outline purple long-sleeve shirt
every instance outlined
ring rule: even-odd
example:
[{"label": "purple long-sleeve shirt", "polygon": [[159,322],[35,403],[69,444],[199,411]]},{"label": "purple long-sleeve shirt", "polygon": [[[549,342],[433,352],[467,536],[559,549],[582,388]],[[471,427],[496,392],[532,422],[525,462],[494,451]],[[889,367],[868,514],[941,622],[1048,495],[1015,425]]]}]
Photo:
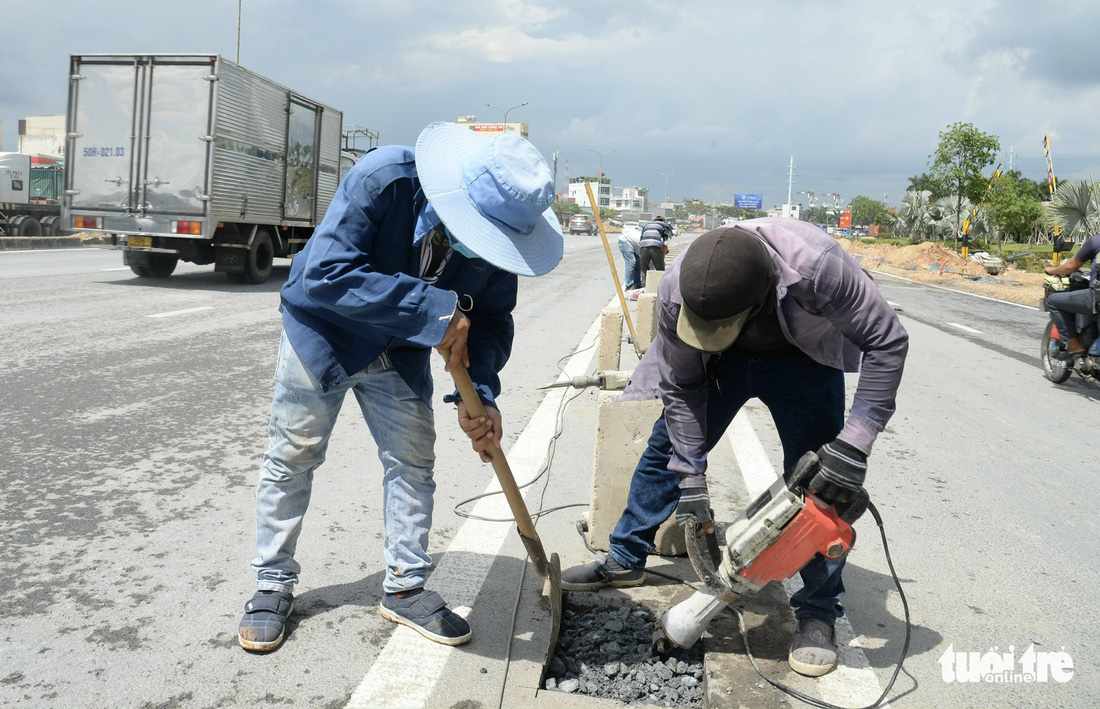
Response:
[{"label": "purple long-sleeve shirt", "polygon": [[[739,222],[737,226],[760,238],[768,249],[777,274],[777,313],[785,338],[817,362],[847,372],[861,372],[847,422],[838,437],[867,454],[895,411],[895,400],[908,348],[908,335],[870,276],[842,249],[839,243],[816,227],[798,220],[765,218]],[[621,400],[662,398],[673,454],[668,468],[679,474],[681,487],[705,486],[707,381],[706,364],[711,355],[687,346],[675,333],[682,302],[679,285],[680,255],[662,278],[658,293],[658,333],[633,375]]]}]

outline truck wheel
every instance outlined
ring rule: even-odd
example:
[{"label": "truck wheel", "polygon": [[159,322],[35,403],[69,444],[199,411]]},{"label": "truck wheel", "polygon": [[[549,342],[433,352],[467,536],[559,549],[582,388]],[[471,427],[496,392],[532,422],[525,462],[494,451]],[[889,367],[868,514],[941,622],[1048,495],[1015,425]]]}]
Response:
[{"label": "truck wheel", "polygon": [[36,218],[28,216],[21,221],[17,228],[17,235],[25,237],[36,237],[42,235],[42,230],[40,222]]},{"label": "truck wheel", "polygon": [[52,215],[44,217],[41,221],[42,235],[45,236],[58,236],[57,224],[59,217]]},{"label": "truck wheel", "polygon": [[267,281],[272,272],[274,253],[273,243],[270,235],[265,229],[259,229],[256,234],[248,253],[242,280],[251,284],[260,284]]},{"label": "truck wheel", "polygon": [[178,256],[175,254],[157,253],[150,253],[148,265],[145,267],[149,277],[158,278],[167,278],[173,273],[178,263]]}]

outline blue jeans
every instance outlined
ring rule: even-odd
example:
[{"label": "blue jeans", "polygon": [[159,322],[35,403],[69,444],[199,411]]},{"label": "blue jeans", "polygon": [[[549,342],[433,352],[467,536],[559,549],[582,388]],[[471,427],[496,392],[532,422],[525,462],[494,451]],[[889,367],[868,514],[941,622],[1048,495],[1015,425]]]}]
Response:
[{"label": "blue jeans", "polygon": [[[706,448],[708,452],[719,442],[736,414],[750,398],[759,398],[770,411],[783,447],[785,471],[790,471],[803,454],[833,440],[843,427],[845,398],[843,373],[804,357],[763,360],[722,355],[710,378],[706,416]],[[648,553],[653,547],[657,528],[674,513],[680,496],[679,476],[666,468],[673,452],[663,413],[654,426],[647,446],[633,474],[626,508],[610,537],[610,556],[622,566],[635,569],[644,567]],[[839,602],[844,593],[842,574],[845,561],[833,562],[818,554],[800,570],[804,586],[790,598],[797,618],[818,618],[831,624],[844,613]]]},{"label": "blue jeans", "polygon": [[297,356],[284,331],[280,344],[269,433],[269,447],[262,462],[257,493],[257,557],[251,564],[257,575],[259,590],[292,591],[301,568],[293,557],[311,495],[314,473],[325,459],[328,442],[347,391],[352,390],[376,444],[383,469],[382,489],[385,532],[384,551],[387,569],[382,589],[388,593],[423,587],[432,562],[426,551],[432,518],[435,483],[433,478],[435,433],[433,411],[412,391],[383,355],[339,386],[325,393]]},{"label": "blue jeans", "polygon": [[621,253],[625,264],[624,289],[629,290],[639,288],[641,284],[640,280],[639,267],[637,255],[632,244],[628,242],[620,240],[618,244]]}]

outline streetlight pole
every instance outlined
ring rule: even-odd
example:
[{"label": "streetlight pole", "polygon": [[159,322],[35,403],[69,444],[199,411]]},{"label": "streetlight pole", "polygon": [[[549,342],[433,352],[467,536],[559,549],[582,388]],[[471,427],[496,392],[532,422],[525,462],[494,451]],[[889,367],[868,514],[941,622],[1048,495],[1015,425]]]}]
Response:
[{"label": "streetlight pole", "polygon": [[665,181],[664,186],[664,198],[663,203],[667,203],[668,179],[676,174],[675,172],[666,174],[658,171],[657,174],[663,176]]},{"label": "streetlight pole", "polygon": [[238,0],[237,36],[235,63],[239,64],[240,35],[241,29],[241,16],[243,0]]},{"label": "streetlight pole", "polygon": [[504,109],[494,105],[486,103],[486,106],[502,112],[504,117],[503,122],[505,125],[505,131],[507,131],[507,125],[508,121],[507,119],[509,111],[528,105],[529,102],[526,101],[518,105],[514,106],[507,109]]},{"label": "streetlight pole", "polygon": [[[598,178],[602,180],[603,174],[603,170],[602,166],[603,158],[603,152],[599,151],[589,148],[590,151],[596,153],[599,157],[599,173]],[[604,152],[609,154],[617,149],[612,149]]]}]

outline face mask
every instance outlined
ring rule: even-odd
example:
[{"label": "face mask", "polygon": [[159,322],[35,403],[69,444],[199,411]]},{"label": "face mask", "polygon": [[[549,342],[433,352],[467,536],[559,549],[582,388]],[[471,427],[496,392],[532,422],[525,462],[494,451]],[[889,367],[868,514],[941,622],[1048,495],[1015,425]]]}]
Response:
[{"label": "face mask", "polygon": [[448,229],[446,233],[452,248],[457,252],[463,256],[470,259],[476,259],[480,257],[472,251],[460,243]]}]

